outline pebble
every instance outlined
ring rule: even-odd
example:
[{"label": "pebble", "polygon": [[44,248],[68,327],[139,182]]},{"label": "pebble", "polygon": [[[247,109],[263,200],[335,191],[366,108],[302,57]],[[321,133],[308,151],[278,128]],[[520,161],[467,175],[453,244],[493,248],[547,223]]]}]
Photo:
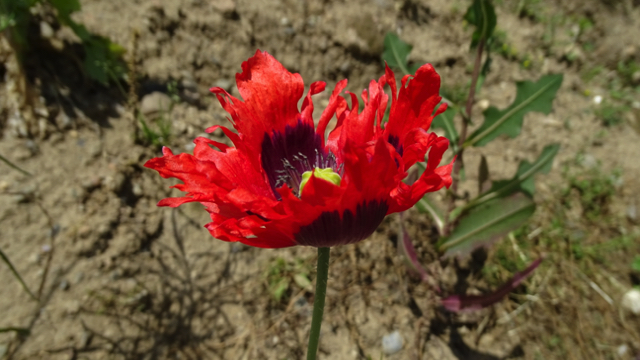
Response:
[{"label": "pebble", "polygon": [[68,290],[70,286],[68,281],[66,280],[62,280],[59,285],[59,289],[64,291]]},{"label": "pebble", "polygon": [[388,355],[396,353],[402,349],[403,345],[403,341],[400,334],[397,330],[389,334],[383,336],[382,341],[383,352]]},{"label": "pebble", "polygon": [[115,281],[116,280],[120,279],[122,277],[123,273],[121,269],[114,269],[110,274],[110,279]]},{"label": "pebble", "polygon": [[54,31],[52,27],[45,21],[41,21],[40,24],[40,32],[42,37],[46,39],[53,37],[54,33]]},{"label": "pebble", "polygon": [[29,257],[29,262],[33,264],[38,264],[41,260],[42,257],[40,253],[38,252],[34,253]]},{"label": "pebble", "polygon": [[110,191],[116,193],[120,193],[125,182],[126,178],[124,174],[119,172],[114,175],[105,177],[104,182],[105,187]]},{"label": "pebble", "polygon": [[632,289],[624,294],[621,304],[623,308],[633,313],[633,314],[640,315],[640,290]]},{"label": "pebble", "polygon": [[85,331],[83,331],[80,337],[80,341],[79,343],[80,349],[83,349],[90,345],[93,336],[91,332]]},{"label": "pebble", "polygon": [[478,101],[477,104],[480,109],[484,111],[485,110],[489,108],[490,104],[489,100],[485,99],[482,99]]},{"label": "pebble", "polygon": [[64,111],[60,111],[58,115],[56,117],[55,121],[58,128],[65,130],[71,128],[73,125],[73,121]]},{"label": "pebble", "polygon": [[603,97],[601,95],[597,95],[593,97],[593,100],[594,104],[598,105],[602,103]]},{"label": "pebble", "polygon": [[142,187],[140,183],[137,182],[133,184],[132,189],[132,193],[137,197],[144,195],[144,193]]},{"label": "pebble", "polygon": [[167,94],[157,91],[151,93],[144,96],[141,101],[140,108],[140,112],[146,117],[150,119],[152,118],[156,118],[166,113],[170,110],[171,104],[171,98]]},{"label": "pebble", "polygon": [[87,152],[90,158],[96,158],[102,154],[102,144],[98,141],[91,143]]},{"label": "pebble", "polygon": [[627,345],[625,344],[618,346],[617,351],[618,356],[623,356],[627,353],[629,349]]},{"label": "pebble", "polygon": [[84,274],[83,272],[79,272],[75,274],[74,279],[74,283],[77,284],[83,280],[84,278]]},{"label": "pebble", "polygon": [[629,220],[633,222],[636,222],[637,220],[637,208],[635,204],[632,204],[627,207],[626,215]]},{"label": "pebble", "polygon": [[598,161],[593,155],[589,154],[585,154],[582,158],[580,162],[583,167],[588,168],[594,168],[598,165]]}]

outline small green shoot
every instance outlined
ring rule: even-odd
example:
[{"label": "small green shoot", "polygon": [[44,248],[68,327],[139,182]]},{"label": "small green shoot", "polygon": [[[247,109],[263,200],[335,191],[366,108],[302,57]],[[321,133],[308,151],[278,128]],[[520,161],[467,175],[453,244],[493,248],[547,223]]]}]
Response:
[{"label": "small green shoot", "polygon": [[309,266],[300,259],[291,262],[281,258],[277,258],[270,263],[265,274],[266,279],[269,291],[277,302],[279,302],[286,297],[293,284],[297,285],[300,289],[311,290],[312,288],[311,281],[309,276],[310,270]]}]

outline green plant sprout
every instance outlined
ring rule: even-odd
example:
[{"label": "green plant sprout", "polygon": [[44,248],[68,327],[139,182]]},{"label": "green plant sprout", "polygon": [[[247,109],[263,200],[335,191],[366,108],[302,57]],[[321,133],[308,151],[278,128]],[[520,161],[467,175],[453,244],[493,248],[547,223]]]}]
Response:
[{"label": "green plant sprout", "polygon": [[30,10],[39,3],[47,3],[55,9],[57,14],[57,19],[61,24],[69,27],[80,39],[85,49],[84,70],[90,78],[106,86],[112,81],[119,85],[119,81],[121,81],[126,73],[126,67],[122,59],[125,52],[124,48],[104,37],[90,33],[85,26],[76,22],[71,18],[71,14],[82,9],[79,0],[0,0],[0,29],[8,38],[21,61],[29,46],[27,33],[29,24],[33,16]]},{"label": "green plant sprout", "polygon": [[[462,96],[456,95],[456,102],[443,99],[450,104],[447,110],[433,120],[432,126],[444,129],[445,135],[449,140],[452,153],[457,158],[452,175],[453,181],[449,194],[447,207],[443,209],[427,196],[415,205],[420,212],[430,214],[440,234],[436,247],[443,257],[460,257],[467,256],[478,247],[490,245],[498,239],[525,224],[535,211],[535,204],[532,199],[535,191],[534,178],[536,174],[549,172],[554,158],[559,150],[559,144],[552,144],[545,147],[534,162],[522,161],[512,179],[489,181],[489,165],[485,158],[481,162],[478,183],[478,195],[457,206],[455,201],[463,197],[458,193],[458,183],[464,180],[464,152],[487,144],[498,137],[515,138],[520,134],[525,114],[532,112],[548,114],[552,111],[552,103],[563,79],[562,74],[551,74],[543,76],[536,81],[521,81],[516,84],[517,92],[513,103],[504,109],[490,107],[484,111],[484,121],[471,134],[467,134],[471,118],[471,111],[476,92],[481,90],[485,78],[489,75],[491,62],[490,51],[496,51],[504,55],[514,56],[514,52],[508,49],[504,41],[506,36],[503,32],[496,32],[496,14],[490,0],[474,0],[465,16],[466,22],[476,27],[472,36],[471,47],[476,53],[471,83],[467,90],[466,105],[462,107]],[[407,59],[412,47],[393,35],[387,35],[382,59],[390,66],[398,68],[407,74],[411,74]],[[454,311],[463,310],[465,306],[472,308],[488,306],[506,294],[504,286],[495,293],[480,297],[455,296],[442,300],[445,307]],[[426,282],[427,272],[419,263],[410,239],[399,240],[399,252],[409,259],[408,263]],[[515,276],[509,284],[515,286],[540,263],[535,261],[531,266]],[[521,11],[536,2],[520,2]],[[462,116],[462,125],[459,131],[454,118]],[[531,61],[525,56],[521,66],[530,67]],[[450,91],[447,95],[456,93]]]}]

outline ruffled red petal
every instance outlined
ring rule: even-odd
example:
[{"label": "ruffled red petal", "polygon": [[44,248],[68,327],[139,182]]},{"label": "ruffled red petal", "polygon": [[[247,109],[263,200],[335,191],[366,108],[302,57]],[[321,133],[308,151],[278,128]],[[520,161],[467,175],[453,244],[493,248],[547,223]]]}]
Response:
[{"label": "ruffled red petal", "polygon": [[[312,83],[299,111],[297,105],[305,89],[299,74],[290,73],[269,54],[259,51],[242,65],[242,72],[235,77],[244,102],[220,88],[211,88],[228,114],[238,134],[217,125],[206,130],[212,132],[220,128],[236,147],[201,137],[195,139],[194,155],[173,153],[164,147],[162,157],[149,160],[144,166],[157,170],[164,178],[175,177],[183,182],[174,186],[187,194],[183,197],[164,199],[158,205],[175,207],[187,202],[199,201],[211,215],[211,222],[205,226],[213,236],[224,241],[237,241],[254,247],[277,248],[298,245],[331,246],[359,241],[370,235],[387,214],[404,210],[414,205],[425,193],[451,185],[451,164],[438,167],[448,143],[446,139],[426,132],[434,115],[434,108],[438,102],[439,77],[430,65],[422,66],[411,79],[404,77],[398,94],[393,73],[387,66],[385,74],[379,81],[372,81],[362,93],[364,108],[360,113],[358,96],[349,92],[351,107],[341,94],[347,84],[346,80],[338,82],[314,131],[312,95],[324,90],[324,82]],[[298,193],[301,173],[316,167],[331,168],[342,176],[339,186],[311,175],[302,193]],[[429,153],[426,170],[412,186],[402,182],[409,168]],[[382,89],[387,83],[390,87],[392,104],[389,121],[383,131],[381,124],[389,98]],[[337,124],[325,140],[326,127],[335,115]]]},{"label": "ruffled red petal", "polygon": [[[446,104],[442,104],[435,113],[433,111],[441,100],[439,95],[440,81],[440,77],[430,64],[425,64],[419,68],[413,76],[408,75],[403,77],[401,86],[396,98],[392,97],[392,105],[389,120],[385,128],[385,133],[389,136],[397,136],[400,140],[400,144],[403,144],[405,135],[415,128],[421,128],[425,130],[429,128],[433,118],[446,110]],[[393,72],[387,66],[385,78],[385,82],[389,84],[395,95],[395,80]]]}]

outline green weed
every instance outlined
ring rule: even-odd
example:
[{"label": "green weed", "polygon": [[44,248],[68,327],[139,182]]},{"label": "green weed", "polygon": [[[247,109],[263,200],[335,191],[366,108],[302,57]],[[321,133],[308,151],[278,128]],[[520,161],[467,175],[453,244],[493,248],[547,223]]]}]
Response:
[{"label": "green weed", "polygon": [[277,258],[268,265],[265,276],[269,292],[274,298],[278,302],[290,296],[294,283],[301,289],[311,290],[311,281],[309,277],[310,270],[310,266],[301,259],[297,259],[294,261],[287,261],[282,258]]}]

